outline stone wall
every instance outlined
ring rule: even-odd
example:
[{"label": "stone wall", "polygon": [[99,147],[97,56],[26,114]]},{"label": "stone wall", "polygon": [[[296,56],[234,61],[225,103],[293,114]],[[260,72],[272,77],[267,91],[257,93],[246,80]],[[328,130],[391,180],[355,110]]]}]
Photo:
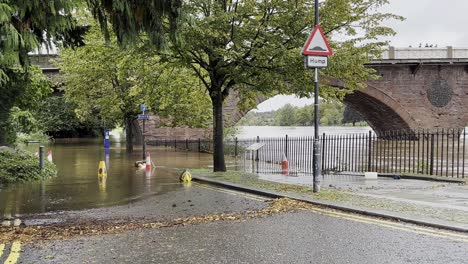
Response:
[{"label": "stone wall", "polygon": [[[159,127],[165,122],[159,116],[155,115],[150,115],[150,119],[145,122],[145,140],[149,141],[156,140],[175,140],[173,139],[182,140],[188,139],[190,140],[207,139],[211,139],[212,135],[212,128],[197,128],[179,127],[175,128],[167,127]],[[139,128],[138,130],[143,128],[143,121],[139,120],[138,122]]]}]

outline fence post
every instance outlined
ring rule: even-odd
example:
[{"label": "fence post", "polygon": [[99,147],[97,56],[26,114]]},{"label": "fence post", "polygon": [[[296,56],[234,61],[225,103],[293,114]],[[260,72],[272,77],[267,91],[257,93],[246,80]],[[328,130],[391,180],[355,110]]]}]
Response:
[{"label": "fence post", "polygon": [[431,133],[431,138],[430,155],[430,175],[433,175],[434,169],[434,133]]},{"label": "fence post", "polygon": [[185,143],[186,147],[187,152],[189,149],[188,143],[188,139],[186,139],[185,141],[186,145]]},{"label": "fence post", "polygon": [[174,146],[176,152],[177,150],[177,141],[178,140],[174,139]]},{"label": "fence post", "polygon": [[287,159],[288,156],[288,135],[286,135],[285,138],[285,155]]},{"label": "fence post", "polygon": [[201,152],[201,140],[199,137],[198,142],[198,152]]},{"label": "fence post", "polygon": [[[259,159],[259,150],[256,151],[256,156],[255,161],[257,161],[258,163]],[[260,138],[258,135],[257,138],[256,142],[259,143],[260,142]]]},{"label": "fence post", "polygon": [[321,164],[321,170],[324,171],[325,161],[324,163],[325,157],[325,142],[326,144],[325,137],[325,133],[323,133],[322,138],[322,147]]},{"label": "fence post", "polygon": [[39,166],[40,170],[44,170],[44,146],[40,146],[39,149]]},{"label": "fence post", "polygon": [[372,131],[369,131],[368,138],[368,166],[367,171],[369,172],[371,171],[372,161]]},{"label": "fence post", "polygon": [[235,141],[235,148],[234,153],[236,158],[238,155],[238,139],[236,136]]}]

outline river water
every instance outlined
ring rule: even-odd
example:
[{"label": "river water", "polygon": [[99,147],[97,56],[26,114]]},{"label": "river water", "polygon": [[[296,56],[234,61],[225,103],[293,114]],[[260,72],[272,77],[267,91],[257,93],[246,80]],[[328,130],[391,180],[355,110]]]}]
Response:
[{"label": "river water", "polygon": [[[295,137],[314,136],[314,127],[293,127],[271,126],[247,126],[245,127],[240,127],[237,136],[240,139],[248,139],[253,138],[258,136],[263,137],[284,137],[286,134],[290,137]],[[319,133],[322,134],[324,133],[328,135],[340,135],[354,133],[366,133],[372,129],[369,127],[360,127],[338,126],[328,127],[320,127]]]},{"label": "river water", "polygon": [[[134,166],[134,162],[142,159],[141,149],[136,148],[133,153],[127,153],[119,134],[112,134],[111,141],[111,148],[108,156],[105,155],[102,139],[66,139],[58,140],[45,146],[46,152],[51,149],[53,156],[53,162],[57,165],[58,171],[57,177],[42,181],[0,187],[0,218],[33,213],[41,213],[66,210],[76,210],[122,204],[150,195],[156,195],[165,193],[184,187],[179,183],[178,176],[184,168],[206,168],[212,164],[212,155],[208,154],[152,147],[147,147],[156,166],[149,175],[143,170],[139,170]],[[242,127],[238,134],[239,138],[267,137],[300,136],[313,136],[313,127]],[[362,133],[369,131],[369,127],[322,127],[321,133],[333,134]],[[105,184],[100,184],[97,176],[99,161],[106,161],[108,165],[108,176]],[[24,147],[34,153],[38,150],[39,145],[33,144]]]}]

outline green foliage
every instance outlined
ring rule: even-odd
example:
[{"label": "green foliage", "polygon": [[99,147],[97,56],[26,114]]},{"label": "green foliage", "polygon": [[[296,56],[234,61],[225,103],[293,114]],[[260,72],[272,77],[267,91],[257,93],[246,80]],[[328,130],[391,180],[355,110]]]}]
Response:
[{"label": "green foliage", "polygon": [[53,38],[60,39],[63,43],[70,41],[74,44],[81,44],[80,37],[74,30],[76,26],[71,14],[74,1],[61,0],[47,1],[33,0],[29,1],[3,0],[0,3],[0,44],[0,145],[14,143],[16,133],[9,125],[10,108],[15,105],[23,109],[33,109],[41,99],[43,95],[48,93],[48,88],[45,79],[39,74],[40,70],[29,65],[28,53],[37,49],[43,44],[48,46]]},{"label": "green foliage", "polygon": [[62,137],[91,136],[99,134],[99,124],[90,122],[84,123],[80,121],[75,113],[76,106],[71,102],[62,96],[51,96],[41,102],[34,115],[38,121],[38,125],[39,129],[48,135],[55,138]]},{"label": "green foliage", "polygon": [[296,119],[297,113],[296,115],[297,108],[292,106],[291,104],[287,104],[284,106],[276,111],[275,120],[275,124],[281,126],[292,126],[296,124]]},{"label": "green foliage", "polygon": [[37,130],[29,133],[17,133],[16,136],[16,142],[15,146],[22,148],[21,147],[21,146],[28,143],[28,141],[38,141],[41,143],[47,143],[52,139],[42,131],[41,130]]},{"label": "green foliage", "polygon": [[65,76],[65,97],[76,106],[76,113],[81,121],[105,124],[108,127],[123,126],[126,119],[134,120],[140,112],[139,105],[144,104],[148,105],[151,111],[160,115],[168,120],[167,126],[205,127],[209,124],[210,116],[209,98],[200,86],[198,81],[191,71],[170,63],[161,61],[159,57],[147,52],[146,47],[140,46],[126,49],[122,49],[114,42],[106,43],[98,28],[92,27],[86,37],[87,46],[76,49],[62,49],[60,67]]},{"label": "green foliage", "polygon": [[[269,126],[312,126],[314,121],[314,105],[309,105],[302,107],[295,107],[289,104],[288,104],[275,111],[264,113],[260,113],[250,112],[240,121],[239,125],[256,125],[260,126],[264,125]],[[321,101],[319,108],[320,124],[323,125],[329,126],[342,125],[344,105],[336,100]]]},{"label": "green foliage", "polygon": [[325,101],[321,102],[319,109],[320,124],[330,126],[343,124],[342,123],[344,109],[344,105],[342,103],[328,100],[329,101]]},{"label": "green foliage", "polygon": [[110,33],[108,29],[108,22],[112,22],[114,32],[119,42],[125,46],[127,46],[140,42],[140,33],[144,32],[151,43],[159,47],[164,47],[166,43],[164,33],[170,32],[172,39],[176,39],[176,29],[181,15],[180,10],[181,0],[170,1],[150,0],[152,1],[142,0],[87,0],[88,5],[94,16],[100,23],[101,28],[107,41],[110,39]]},{"label": "green foliage", "polygon": [[36,180],[42,179],[46,179],[51,177],[56,176],[57,172],[55,165],[45,160],[45,167],[43,172],[39,168],[39,162],[37,157],[31,153],[24,151],[15,150],[4,148],[0,149],[0,150],[0,184],[6,184],[17,183]]},{"label": "green foliage", "polygon": [[64,33],[74,28],[75,25],[71,13],[73,9],[73,1],[62,0],[46,1],[34,0],[28,1],[4,0],[0,2],[0,33],[2,36],[0,43],[0,48],[2,51],[2,56],[0,56],[0,86],[5,85],[11,77],[11,73],[7,70],[24,66],[28,67],[28,60],[27,53],[37,48],[43,43],[47,44],[52,36]]},{"label": "green foliage", "polygon": [[38,126],[37,120],[35,118],[31,112],[26,110],[21,110],[21,109],[17,107],[13,107],[11,110],[10,119],[9,121],[13,129],[18,133],[30,133],[37,130]]}]

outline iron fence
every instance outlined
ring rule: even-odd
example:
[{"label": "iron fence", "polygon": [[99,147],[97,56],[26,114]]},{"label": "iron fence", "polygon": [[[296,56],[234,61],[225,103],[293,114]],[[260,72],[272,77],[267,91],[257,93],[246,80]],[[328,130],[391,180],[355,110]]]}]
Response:
[{"label": "iron fence", "polygon": [[[336,172],[361,172],[370,171],[382,173],[401,174],[414,174],[464,178],[467,157],[466,144],[466,131],[461,129],[443,129],[432,131],[427,130],[411,131],[393,131],[377,135],[371,132],[358,134],[332,135],[320,135],[321,147],[321,167],[324,174]],[[225,154],[238,158],[246,170],[265,173],[281,173],[281,163],[284,157],[289,161],[289,174],[293,175],[302,174],[313,174],[313,137],[286,137],[270,138],[234,139],[225,142]],[[197,140],[160,140],[147,142],[151,145],[169,147],[176,150],[206,152],[210,154],[213,150],[213,141],[201,139]],[[255,143],[261,143],[262,147],[255,151],[249,151],[248,147]]]}]

